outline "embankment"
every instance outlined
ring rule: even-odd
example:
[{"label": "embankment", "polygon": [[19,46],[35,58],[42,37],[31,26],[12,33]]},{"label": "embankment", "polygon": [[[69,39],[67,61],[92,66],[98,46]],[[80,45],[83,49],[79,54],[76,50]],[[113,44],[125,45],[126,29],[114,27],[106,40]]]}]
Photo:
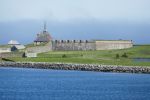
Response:
[{"label": "embankment", "polygon": [[118,72],[133,73],[146,73],[150,74],[150,67],[146,66],[148,67],[144,66],[146,67],[134,66],[125,66],[109,65],[104,65],[88,64],[71,64],[55,63],[49,63],[37,62],[39,63],[35,62],[0,62],[0,67],[12,67],[27,68],[33,68],[48,69],[66,70],[73,70],[88,71],[92,71],[107,72]]}]

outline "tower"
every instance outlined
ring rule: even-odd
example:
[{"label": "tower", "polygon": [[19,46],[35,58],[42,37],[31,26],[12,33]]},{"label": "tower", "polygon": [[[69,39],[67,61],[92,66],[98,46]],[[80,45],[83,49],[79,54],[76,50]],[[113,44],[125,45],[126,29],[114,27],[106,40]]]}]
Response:
[{"label": "tower", "polygon": [[45,20],[44,23],[44,30],[42,31],[46,32],[47,30],[47,24]]},{"label": "tower", "polygon": [[35,45],[40,45],[42,43],[47,43],[51,41],[52,41],[52,37],[51,36],[47,30],[47,24],[48,23],[44,22],[43,29],[43,31],[37,34],[37,36],[35,40],[34,41]]}]

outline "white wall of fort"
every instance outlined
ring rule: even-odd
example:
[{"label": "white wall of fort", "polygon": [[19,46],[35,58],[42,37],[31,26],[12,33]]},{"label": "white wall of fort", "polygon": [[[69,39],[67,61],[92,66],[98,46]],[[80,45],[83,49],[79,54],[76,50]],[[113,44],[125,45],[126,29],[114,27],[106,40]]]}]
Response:
[{"label": "white wall of fort", "polygon": [[96,45],[96,50],[107,50],[118,49],[122,49],[129,48],[133,47],[133,44],[131,40],[97,40],[99,41],[95,41]]},{"label": "white wall of fort", "polygon": [[29,53],[40,53],[45,52],[52,51],[52,45],[50,41],[49,43],[48,43],[44,46],[37,46],[26,48],[26,52]]},{"label": "white wall of fort", "polygon": [[121,49],[129,48],[133,47],[133,45],[132,41],[128,40],[99,40],[95,41],[81,40],[56,40],[52,41],[46,45],[44,46],[39,46],[27,48],[26,51],[29,53],[39,53],[51,51],[77,51],[80,50],[78,51],[82,50],[80,51],[84,50],[82,51],[91,50],[106,50]]}]

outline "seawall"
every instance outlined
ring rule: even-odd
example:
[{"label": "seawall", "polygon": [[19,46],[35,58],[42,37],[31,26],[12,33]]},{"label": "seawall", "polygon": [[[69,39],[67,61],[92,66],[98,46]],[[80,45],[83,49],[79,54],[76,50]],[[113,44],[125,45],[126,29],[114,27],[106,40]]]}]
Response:
[{"label": "seawall", "polygon": [[46,69],[50,69],[65,70],[73,70],[88,71],[106,72],[118,72],[133,73],[145,73],[150,74],[150,67],[146,66],[148,67],[132,66],[125,66],[109,65],[104,65],[88,64],[71,64],[55,63],[51,63],[35,62],[26,62],[28,63],[24,62],[0,62],[0,67],[11,67],[26,68],[31,68]]}]

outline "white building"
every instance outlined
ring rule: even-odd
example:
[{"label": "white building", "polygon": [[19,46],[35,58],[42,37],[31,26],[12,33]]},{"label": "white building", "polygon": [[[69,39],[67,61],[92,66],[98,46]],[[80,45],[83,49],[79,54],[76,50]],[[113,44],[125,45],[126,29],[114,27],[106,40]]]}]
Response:
[{"label": "white building", "polygon": [[24,49],[25,49],[25,46],[19,43],[18,41],[14,40],[10,40],[8,43],[8,45],[12,46],[11,47],[11,51],[19,50]]},{"label": "white building", "polygon": [[8,45],[13,45],[11,46],[15,45],[19,45],[21,44],[17,41],[15,40],[10,40],[8,43]]}]

